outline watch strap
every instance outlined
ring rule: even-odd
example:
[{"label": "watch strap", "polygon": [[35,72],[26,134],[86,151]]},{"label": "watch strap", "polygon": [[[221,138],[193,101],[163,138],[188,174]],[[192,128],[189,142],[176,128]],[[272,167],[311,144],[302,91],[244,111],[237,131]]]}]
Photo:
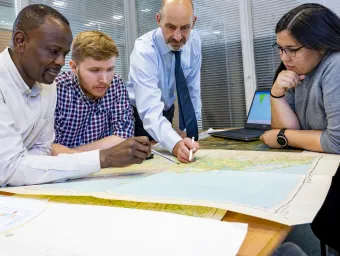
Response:
[{"label": "watch strap", "polygon": [[282,128],[279,132],[277,136],[278,139],[281,138],[285,140],[286,144],[284,145],[280,144],[278,140],[278,144],[281,145],[282,148],[286,148],[290,145],[288,145],[289,143],[287,137],[285,135],[285,131],[287,130],[286,128]]}]

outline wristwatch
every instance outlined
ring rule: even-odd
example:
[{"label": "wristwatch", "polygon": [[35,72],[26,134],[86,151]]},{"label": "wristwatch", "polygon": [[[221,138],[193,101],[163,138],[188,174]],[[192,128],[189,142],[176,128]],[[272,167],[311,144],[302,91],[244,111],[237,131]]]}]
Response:
[{"label": "wristwatch", "polygon": [[287,148],[288,146],[288,140],[284,133],[285,133],[286,128],[284,128],[280,130],[277,136],[277,142],[281,147],[282,148]]}]

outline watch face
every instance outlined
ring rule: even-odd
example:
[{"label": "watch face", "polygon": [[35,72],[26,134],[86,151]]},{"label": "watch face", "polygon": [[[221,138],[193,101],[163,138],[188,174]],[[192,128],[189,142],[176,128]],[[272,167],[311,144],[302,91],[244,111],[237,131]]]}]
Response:
[{"label": "watch face", "polygon": [[282,146],[286,146],[287,142],[286,138],[282,136],[278,136],[277,139],[278,144]]}]

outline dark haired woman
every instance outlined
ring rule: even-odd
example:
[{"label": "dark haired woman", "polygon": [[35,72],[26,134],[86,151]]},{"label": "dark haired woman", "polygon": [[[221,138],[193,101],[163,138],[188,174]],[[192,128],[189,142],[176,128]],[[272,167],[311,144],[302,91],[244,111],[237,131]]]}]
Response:
[{"label": "dark haired woman", "polygon": [[[340,18],[326,7],[318,4],[303,4],[284,15],[278,23],[276,27],[277,42],[274,47],[280,55],[282,62],[276,74],[275,81],[271,90],[272,130],[265,133],[260,139],[273,148],[284,148],[290,146],[318,152],[333,153],[340,154]],[[340,176],[339,172],[333,179],[332,185],[325,203],[312,224],[313,231],[321,240],[330,246],[339,250],[340,246],[340,236],[331,234],[333,229],[337,234],[340,229]]]}]

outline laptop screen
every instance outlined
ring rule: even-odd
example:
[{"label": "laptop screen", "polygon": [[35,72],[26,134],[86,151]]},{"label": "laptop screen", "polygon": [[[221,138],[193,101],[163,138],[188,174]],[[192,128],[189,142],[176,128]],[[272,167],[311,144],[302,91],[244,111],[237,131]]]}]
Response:
[{"label": "laptop screen", "polygon": [[247,124],[255,124],[270,125],[271,123],[271,113],[270,96],[270,92],[269,90],[267,91],[256,91],[253,100],[248,116],[247,120]]}]

